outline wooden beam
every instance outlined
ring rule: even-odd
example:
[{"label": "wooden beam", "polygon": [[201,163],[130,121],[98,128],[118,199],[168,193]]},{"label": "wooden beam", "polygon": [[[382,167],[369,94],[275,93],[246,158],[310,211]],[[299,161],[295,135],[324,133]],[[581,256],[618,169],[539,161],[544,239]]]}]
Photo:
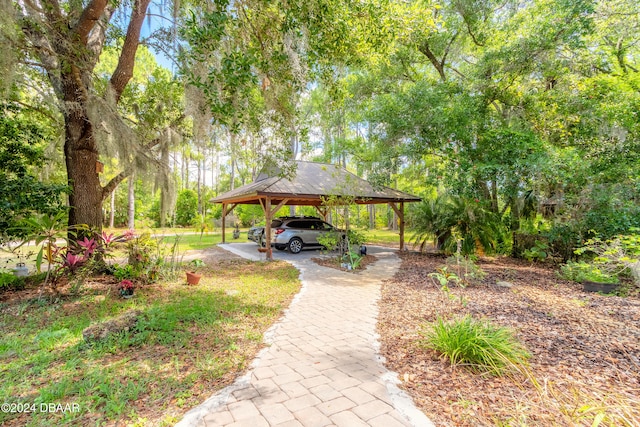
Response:
[{"label": "wooden beam", "polygon": [[224,203],[223,202],[222,219],[222,243],[224,244],[226,241],[225,237],[226,221],[226,217],[238,204],[239,203],[235,203],[231,204],[231,207],[227,207],[228,205]]},{"label": "wooden beam", "polygon": [[316,209],[319,213],[324,221],[326,221],[326,217],[328,212],[328,208],[325,206],[315,206]]},{"label": "wooden beam", "polygon": [[271,210],[271,217],[272,217],[276,214],[279,209],[287,203],[289,199],[283,199],[276,207]]},{"label": "wooden beam", "polygon": [[222,234],[221,243],[224,244],[225,242],[225,237],[226,217],[226,213],[227,205],[224,203],[223,202],[222,209],[222,231],[221,229]]},{"label": "wooden beam", "polygon": [[271,224],[272,218],[271,199],[270,197],[266,197],[264,208],[265,214],[265,221],[266,219],[265,228],[265,237],[266,243],[265,241],[267,251],[266,252],[266,259],[270,261],[273,260],[272,254],[271,241]]},{"label": "wooden beam", "polygon": [[400,210],[401,214],[399,215],[400,221],[400,250],[402,251],[406,251],[407,249],[405,243],[405,217],[404,202],[400,202]]}]

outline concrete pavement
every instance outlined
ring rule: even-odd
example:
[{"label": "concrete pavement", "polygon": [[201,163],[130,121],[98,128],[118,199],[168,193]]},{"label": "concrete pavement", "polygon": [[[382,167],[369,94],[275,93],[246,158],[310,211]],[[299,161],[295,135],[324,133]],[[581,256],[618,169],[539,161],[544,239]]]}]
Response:
[{"label": "concrete pavement", "polygon": [[[248,427],[269,426],[343,426],[347,427],[366,426],[392,427],[409,426],[433,426],[430,420],[414,406],[410,398],[397,387],[397,375],[384,369],[376,328],[381,281],[393,276],[400,262],[392,249],[369,247],[369,253],[378,257],[378,261],[365,271],[356,274],[319,266],[309,259],[320,254],[316,251],[305,251],[295,255],[274,250],[274,259],[286,259],[301,271],[302,288],[284,315],[264,336],[268,346],[260,352],[247,373],[197,407],[188,412],[178,426],[244,426]],[[233,243],[220,246],[246,258],[260,259],[256,244],[250,243]]]}]

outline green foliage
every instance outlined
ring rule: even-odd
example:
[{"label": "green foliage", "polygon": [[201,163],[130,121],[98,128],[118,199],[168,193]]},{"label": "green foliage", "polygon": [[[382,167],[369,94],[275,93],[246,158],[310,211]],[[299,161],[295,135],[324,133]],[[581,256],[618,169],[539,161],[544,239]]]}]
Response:
[{"label": "green foliage", "polygon": [[35,167],[41,167],[44,162],[43,146],[47,141],[48,136],[45,127],[33,118],[27,118],[15,104],[0,104],[0,127],[0,235],[7,237],[24,237],[19,226],[21,220],[31,215],[41,214],[54,215],[64,209],[64,202],[61,196],[66,190],[66,185],[46,184],[37,179],[30,171]]},{"label": "green foliage", "polygon": [[209,210],[211,211],[211,215],[214,219],[219,220],[221,219],[222,215],[222,205],[220,204],[216,204]]},{"label": "green foliage", "polygon": [[16,290],[21,289],[24,287],[26,279],[23,277],[18,277],[11,273],[0,271],[0,292],[6,290]]},{"label": "green foliage", "polygon": [[324,247],[328,251],[332,251],[336,249],[341,239],[341,237],[339,233],[335,231],[331,231],[329,232],[321,233],[317,238],[318,243]]},{"label": "green foliage", "polygon": [[150,233],[143,233],[139,236],[134,237],[126,242],[126,249],[128,264],[133,270],[138,278],[143,278],[151,282],[156,281],[159,277],[159,271],[163,263],[163,258],[159,243],[157,239],[151,237]]},{"label": "green foliage", "polygon": [[366,239],[366,236],[362,233],[358,231],[353,229],[349,229],[347,233],[347,238],[349,243],[349,247],[354,249],[358,249],[361,245],[365,243]]},{"label": "green foliage", "polygon": [[471,284],[477,280],[481,280],[486,276],[486,272],[481,267],[477,265],[473,258],[469,256],[454,255],[446,259],[446,265],[454,269],[457,275],[467,284]]},{"label": "green foliage", "polygon": [[132,264],[128,264],[121,266],[117,264],[114,264],[111,269],[113,275],[115,279],[119,282],[123,280],[127,280],[136,279],[140,277],[140,271],[136,270]]},{"label": "green foliage", "polygon": [[176,203],[176,212],[175,216],[177,225],[186,227],[190,225],[197,214],[198,204],[197,192],[187,189],[181,191],[178,195]]},{"label": "green foliage", "polygon": [[422,202],[411,208],[410,215],[410,220],[414,230],[413,240],[424,249],[429,240],[433,239],[437,248],[448,254],[452,254],[458,250],[458,242],[461,242],[460,253],[464,255],[474,254],[477,248],[481,248],[486,252],[491,253],[495,252],[499,241],[504,238],[504,229],[499,219],[476,199],[468,199],[463,197],[450,195],[439,195],[435,200]]},{"label": "green foliage", "polygon": [[601,283],[619,283],[618,276],[602,269],[603,265],[598,265],[581,261],[577,262],[569,261],[561,267],[561,271],[560,273],[563,278],[577,282],[583,282],[587,281]]},{"label": "green foliage", "polygon": [[631,273],[636,285],[640,287],[640,236],[639,229],[633,228],[631,234],[619,235],[612,239],[604,241],[599,238],[588,239],[583,246],[575,251],[578,255],[591,253],[595,255],[592,262],[611,273],[618,274],[626,270]]},{"label": "green foliage", "polygon": [[530,248],[525,250],[523,253],[524,258],[530,261],[543,261],[547,258],[548,254],[548,246],[546,243],[536,240],[534,246]]},{"label": "green foliage", "polygon": [[264,213],[260,205],[239,205],[234,210],[240,222],[240,226],[245,227],[249,227],[256,223],[260,219],[264,220]]},{"label": "green foliage", "polygon": [[477,372],[487,372],[498,375],[518,369],[520,365],[525,365],[530,355],[523,345],[516,338],[513,332],[508,328],[496,326],[487,320],[477,320],[468,315],[458,319],[446,322],[440,317],[422,332],[425,338],[420,344],[424,347],[437,351],[453,365],[463,365]]},{"label": "green foliage", "polygon": [[195,270],[196,270],[205,266],[206,265],[203,260],[199,259],[194,259],[189,262],[189,263],[192,269]]},{"label": "green foliage", "polygon": [[449,267],[447,266],[437,268],[436,272],[429,273],[429,277],[435,280],[440,286],[442,288],[448,287],[451,282],[457,286],[465,287],[466,283],[464,279],[459,276],[458,274],[448,271]]}]

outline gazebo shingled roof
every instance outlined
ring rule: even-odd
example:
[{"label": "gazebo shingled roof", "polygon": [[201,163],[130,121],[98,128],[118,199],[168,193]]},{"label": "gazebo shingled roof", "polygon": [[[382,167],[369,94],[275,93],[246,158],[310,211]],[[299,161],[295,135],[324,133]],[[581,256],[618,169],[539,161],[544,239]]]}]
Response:
[{"label": "gazebo shingled roof", "polygon": [[[270,226],[271,218],[283,205],[302,205],[315,206],[322,216],[326,216],[326,209],[322,209],[323,202],[326,197],[333,196],[353,197],[354,202],[360,204],[372,204],[387,203],[394,209],[400,220],[400,248],[404,250],[404,203],[421,201],[419,197],[387,187],[375,187],[367,181],[336,165],[302,161],[296,161],[296,174],[291,177],[281,176],[281,171],[276,168],[266,168],[254,182],[232,190],[212,199],[213,202],[223,204],[222,229],[222,241],[225,242],[225,217],[237,204],[261,204],[265,213],[266,220],[265,233],[268,242],[271,234]],[[267,244],[267,257],[271,260],[271,248]]]},{"label": "gazebo shingled roof", "polygon": [[263,173],[253,182],[216,197],[211,201],[219,203],[233,203],[258,204],[260,198],[268,196],[274,201],[288,199],[287,205],[321,205],[323,197],[334,195],[354,197],[356,203],[371,204],[369,203],[410,202],[421,201],[419,197],[387,187],[375,187],[367,181],[336,165],[325,164],[302,161],[297,161],[296,175],[292,177],[284,177],[278,176],[280,170],[273,170],[271,174]]}]

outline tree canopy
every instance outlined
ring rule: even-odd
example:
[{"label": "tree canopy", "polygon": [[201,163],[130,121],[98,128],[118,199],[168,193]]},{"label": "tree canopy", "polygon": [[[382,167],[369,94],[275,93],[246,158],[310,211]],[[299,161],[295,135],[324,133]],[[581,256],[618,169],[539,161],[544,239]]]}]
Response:
[{"label": "tree canopy", "polygon": [[[547,215],[547,227],[566,226],[582,237],[594,232],[608,235],[640,225],[639,193],[639,12],[634,0],[582,0],[490,1],[458,0],[372,1],[319,0],[307,1],[216,0],[168,5],[139,0],[132,2],[31,2],[19,0],[2,3],[3,70],[8,77],[3,83],[4,98],[17,93],[11,102],[47,119],[50,160],[66,163],[71,222],[101,227],[103,203],[113,192],[115,205],[126,203],[117,185],[138,169],[134,191],[144,194],[145,206],[160,206],[162,222],[175,208],[175,188],[196,190],[199,214],[207,216],[206,196],[252,180],[265,162],[275,160],[283,165],[293,158],[314,159],[342,164],[374,182],[395,185],[430,199],[442,194],[452,200],[476,201],[507,229],[515,232],[531,223],[536,214]],[[160,52],[174,63],[173,73],[159,66],[152,56]],[[102,177],[94,166],[99,161],[108,165]],[[155,19],[148,9],[160,10],[164,20]]]}]

